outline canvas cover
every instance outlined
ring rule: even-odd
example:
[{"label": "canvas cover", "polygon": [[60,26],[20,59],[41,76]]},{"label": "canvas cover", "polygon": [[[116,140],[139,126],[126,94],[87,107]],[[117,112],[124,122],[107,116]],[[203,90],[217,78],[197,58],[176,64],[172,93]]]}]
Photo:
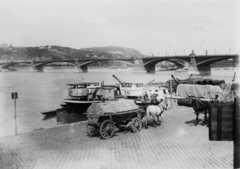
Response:
[{"label": "canvas cover", "polygon": [[138,109],[138,107],[134,102],[134,100],[122,99],[120,99],[116,101],[108,101],[100,103],[92,103],[90,107],[87,110],[87,114],[96,114],[100,115],[112,113],[120,113],[126,111]]},{"label": "canvas cover", "polygon": [[216,94],[220,96],[218,97],[223,97],[223,93],[222,89],[218,86],[206,85],[198,85],[184,84],[180,84],[179,86],[178,84],[176,95],[182,97],[193,97],[209,99],[215,99],[216,95]]}]

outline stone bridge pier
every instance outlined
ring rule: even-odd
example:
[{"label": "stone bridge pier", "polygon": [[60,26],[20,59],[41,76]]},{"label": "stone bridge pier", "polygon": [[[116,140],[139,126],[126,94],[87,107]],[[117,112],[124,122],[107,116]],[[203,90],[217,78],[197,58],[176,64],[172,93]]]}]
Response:
[{"label": "stone bridge pier", "polygon": [[233,58],[233,62],[234,62],[236,67],[239,66],[239,57],[235,57],[237,58]]},{"label": "stone bridge pier", "polygon": [[211,66],[209,65],[200,65],[198,66],[197,67],[197,68],[200,74],[203,75],[210,75],[211,73]]},{"label": "stone bridge pier", "polygon": [[133,71],[134,72],[146,72],[146,71],[144,67],[143,61],[141,60],[134,60]]},{"label": "stone bridge pier", "polygon": [[146,73],[155,73],[155,65],[146,65],[148,66],[144,66],[146,71],[148,72]]},{"label": "stone bridge pier", "polygon": [[33,63],[33,60],[30,65],[29,71],[32,72],[43,72],[43,65],[40,65],[38,66]]},{"label": "stone bridge pier", "polygon": [[84,72],[84,73],[88,72],[88,66],[86,65],[82,65],[82,67],[78,60],[76,60],[74,67],[74,72],[81,72],[79,73]]},{"label": "stone bridge pier", "polygon": [[141,60],[134,60],[133,71],[134,72],[142,72],[146,73],[144,72],[151,73],[155,73],[155,67],[154,63],[153,65],[144,65],[143,61]]},{"label": "stone bridge pier", "polygon": [[197,66],[195,56],[196,56],[192,50],[192,53],[189,55],[190,59],[190,64],[188,68],[188,74],[200,74],[200,73]]},{"label": "stone bridge pier", "polygon": [[189,55],[190,59],[190,65],[188,70],[188,74],[197,74],[206,75],[210,75],[211,73],[211,67],[208,63],[208,65],[197,65],[195,57],[197,56],[193,53],[195,52],[193,50],[192,53]]}]

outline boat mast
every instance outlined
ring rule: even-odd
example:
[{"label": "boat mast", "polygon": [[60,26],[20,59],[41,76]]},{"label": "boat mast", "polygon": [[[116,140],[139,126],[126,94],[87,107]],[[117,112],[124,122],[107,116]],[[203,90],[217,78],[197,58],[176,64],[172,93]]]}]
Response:
[{"label": "boat mast", "polygon": [[150,80],[149,85],[153,83],[155,80],[155,79],[151,81]]},{"label": "boat mast", "polygon": [[121,84],[123,82],[121,81],[114,75],[111,75]]},{"label": "boat mast", "polygon": [[171,76],[177,85],[178,85],[178,82],[172,74]]}]

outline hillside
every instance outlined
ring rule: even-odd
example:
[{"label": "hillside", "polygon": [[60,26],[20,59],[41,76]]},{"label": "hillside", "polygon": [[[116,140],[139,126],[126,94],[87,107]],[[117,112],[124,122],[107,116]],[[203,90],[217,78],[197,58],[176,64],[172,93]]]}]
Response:
[{"label": "hillside", "polygon": [[[14,47],[11,45],[5,45],[7,44],[1,45],[0,43],[0,60],[4,61],[11,60],[16,61],[16,60],[20,61],[27,60],[68,60],[81,59],[104,58],[133,58],[131,57],[137,58],[142,57],[141,53],[138,51],[132,48],[128,48],[112,46],[102,47],[94,47],[90,48],[76,49],[68,47],[56,46],[51,46],[27,47]],[[124,66],[124,63],[122,63],[118,61],[107,61],[105,62],[101,62],[92,64],[92,66],[99,66],[97,65],[106,66],[114,65],[117,66]]]},{"label": "hillside", "polygon": [[85,48],[78,50],[82,52],[88,51],[91,52],[104,53],[113,54],[117,54],[121,56],[122,54],[122,56],[127,58],[134,57],[140,57],[141,53],[138,51],[132,48],[127,48],[112,46],[109,46],[105,47],[101,47]]},{"label": "hillside", "polygon": [[6,45],[3,47],[0,46],[0,58],[1,60],[5,59],[22,60],[27,60],[31,59],[36,60],[36,59],[41,60],[47,60],[45,59],[54,60],[62,60],[69,59],[67,60],[76,59],[80,59],[101,58],[126,58],[137,57],[137,58],[141,57],[141,53],[138,51],[134,49],[130,48],[118,47],[114,46],[100,47],[77,49],[67,47],[57,46],[51,46],[27,47],[14,47],[10,45],[8,46]]}]

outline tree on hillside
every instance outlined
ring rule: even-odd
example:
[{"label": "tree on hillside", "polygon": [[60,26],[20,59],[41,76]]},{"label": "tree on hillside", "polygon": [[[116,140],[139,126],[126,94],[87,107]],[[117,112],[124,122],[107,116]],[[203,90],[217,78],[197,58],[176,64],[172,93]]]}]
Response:
[{"label": "tree on hillside", "polygon": [[30,47],[26,49],[28,54],[28,56],[31,56],[29,57],[34,56],[40,57],[45,54],[49,52],[45,49],[40,49],[37,47]]}]

